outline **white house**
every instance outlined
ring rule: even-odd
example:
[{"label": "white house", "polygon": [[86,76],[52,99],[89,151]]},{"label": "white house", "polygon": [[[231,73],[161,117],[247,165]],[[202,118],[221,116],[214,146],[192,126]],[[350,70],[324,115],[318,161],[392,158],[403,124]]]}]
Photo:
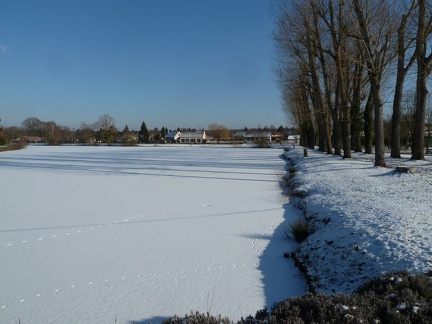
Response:
[{"label": "white house", "polygon": [[165,135],[165,141],[169,143],[174,143],[178,142],[179,139],[181,135],[181,132],[179,131],[171,131]]},{"label": "white house", "polygon": [[246,131],[239,131],[237,132],[233,135],[234,141],[243,142],[245,141],[246,133]]},{"label": "white house", "polygon": [[300,143],[300,135],[288,135],[287,140],[288,144],[292,144],[299,145]]},{"label": "white house", "polygon": [[206,143],[207,137],[204,129],[201,131],[192,131],[182,132],[179,139],[180,143],[190,143],[201,144]]},{"label": "white house", "polygon": [[271,131],[247,131],[245,135],[245,141],[247,142],[251,142],[262,141],[271,142],[272,140],[272,135]]}]

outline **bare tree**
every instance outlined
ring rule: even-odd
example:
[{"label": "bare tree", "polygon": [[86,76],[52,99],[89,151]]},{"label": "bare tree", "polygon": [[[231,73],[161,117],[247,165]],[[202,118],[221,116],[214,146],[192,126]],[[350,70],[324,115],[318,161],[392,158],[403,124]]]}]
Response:
[{"label": "bare tree", "polygon": [[[276,58],[274,68],[278,86],[281,92],[283,109],[287,116],[294,120],[300,131],[301,137],[301,145],[314,149],[315,141],[315,123],[314,112],[311,108],[309,69],[307,54],[302,44],[304,36],[304,28],[302,28],[302,21],[297,21],[300,16],[290,10],[287,1],[280,0],[275,2],[277,24],[273,34],[273,39],[275,40]],[[295,6],[296,10],[300,10],[299,6]]]},{"label": "bare tree", "polygon": [[354,57],[354,67],[351,74],[352,75],[350,85],[351,83],[351,94],[348,98],[350,103],[351,109],[351,137],[352,147],[355,152],[362,152],[361,133],[364,129],[361,108],[362,103],[366,97],[364,93],[365,76],[364,52],[361,45],[360,47],[357,41]]},{"label": "bare tree", "polygon": [[415,52],[407,59],[407,52],[411,47],[414,41],[414,37],[407,37],[407,27],[409,32],[415,27],[410,25],[410,18],[417,6],[417,0],[411,0],[411,4],[409,8],[405,12],[402,16],[397,31],[397,64],[396,81],[393,104],[393,110],[391,128],[392,126],[391,147],[391,157],[396,158],[401,158],[401,132],[402,100],[404,84],[405,79],[408,72],[414,63],[415,61]]},{"label": "bare tree", "polygon": [[309,104],[308,81],[306,73],[307,69],[305,68],[305,64],[299,63],[299,65],[294,65],[293,70],[297,70],[297,72],[286,79],[286,84],[281,88],[283,101],[283,108],[286,114],[294,119],[295,123],[300,131],[300,145],[311,148],[313,149],[315,144],[315,125],[313,112]]},{"label": "bare tree", "polygon": [[[375,124],[375,166],[385,166],[384,151],[384,135],[383,112],[383,105],[381,81],[383,71],[392,58],[391,54],[392,20],[390,4],[379,0],[375,1],[367,1],[368,7],[365,7],[361,0],[353,0],[354,10],[356,14],[361,38],[361,43],[364,47],[369,80],[371,97],[374,110]],[[374,32],[374,38],[370,37],[372,29]],[[383,19],[387,24],[382,24]]]},{"label": "bare tree", "polygon": [[406,146],[412,146],[411,142],[413,137],[414,129],[414,122],[416,102],[416,96],[415,89],[404,93],[401,105],[401,139],[405,142]]},{"label": "bare tree", "polygon": [[230,132],[228,128],[220,124],[216,123],[213,123],[209,125],[208,126],[209,132],[208,130],[209,135],[210,135],[217,140],[218,144],[220,141],[221,140],[229,140],[230,136],[231,136]]},{"label": "bare tree", "polygon": [[115,126],[115,122],[114,118],[107,114],[103,114],[105,115],[100,116],[98,120],[95,124],[98,130],[100,136],[103,141],[109,144],[113,142],[115,135],[117,134],[117,130]]},{"label": "bare tree", "polygon": [[426,126],[425,124],[426,130],[426,154],[430,154],[431,153],[432,139],[432,109],[431,100],[428,100],[428,103],[426,111]]},{"label": "bare tree", "polygon": [[28,136],[43,136],[44,131],[43,126],[43,122],[38,119],[39,118],[34,117],[30,117],[25,119],[22,123],[22,127],[25,129]]},{"label": "bare tree", "polygon": [[[347,123],[341,122],[344,118],[348,123],[349,117],[345,87],[345,75],[347,70],[344,66],[344,62],[343,57],[347,56],[346,50],[347,34],[349,23],[349,16],[347,13],[345,1],[339,1],[335,4],[333,0],[328,1],[324,0],[314,0],[313,4],[319,15],[326,27],[327,36],[329,44],[326,48],[322,47],[321,51],[320,60],[323,71],[323,80],[326,90],[326,101],[332,116],[334,153],[341,156],[341,142],[344,143],[344,157],[350,157],[350,151],[349,142],[350,130]],[[331,89],[330,75],[333,75],[335,85],[335,89]],[[343,133],[344,140],[342,140],[342,135],[341,124],[343,124]],[[329,72],[328,68],[329,66],[333,69],[333,73]]]},{"label": "bare tree", "polygon": [[59,144],[61,137],[60,129],[54,121],[50,121],[48,122],[43,122],[43,126],[45,129],[45,137],[49,145],[52,145]]},{"label": "bare tree", "polygon": [[428,39],[432,31],[432,17],[430,12],[430,8],[427,8],[425,0],[418,0],[418,20],[416,42],[417,73],[416,90],[416,98],[417,100],[415,118],[415,124],[412,145],[412,159],[419,160],[424,160],[424,147],[426,107],[428,93],[427,84],[427,78],[431,71],[432,53],[428,55],[427,54]]},{"label": "bare tree", "polygon": [[[322,64],[324,53],[322,46],[321,32],[322,28],[317,12],[312,0],[306,2],[293,0],[285,1],[277,1],[278,15],[278,23],[274,35],[278,55],[276,73],[284,102],[284,107],[290,109],[290,113],[301,113],[296,119],[302,122],[298,125],[302,133],[302,142],[313,149],[315,142],[315,129],[317,136],[319,150],[332,153],[331,126],[331,121],[328,103],[321,84],[321,79],[324,74]],[[297,96],[291,92],[294,87],[301,92]],[[324,86],[329,86],[328,77]],[[303,113],[308,113],[307,117]]]},{"label": "bare tree", "polygon": [[72,143],[76,140],[74,131],[69,127],[67,126],[59,126],[61,137],[61,141],[65,143]]},{"label": "bare tree", "polygon": [[[324,85],[328,88],[328,78],[327,71],[323,69],[326,67],[326,61],[321,36],[321,27],[320,27],[318,11],[312,0],[310,3],[310,8],[312,20],[312,24],[309,23],[309,17],[305,15],[304,20],[304,24],[307,30],[307,35],[311,35],[305,39],[311,38],[307,42],[308,46],[307,46],[309,62],[310,74],[313,86],[312,85],[311,97],[316,113],[316,121],[318,126],[319,136],[319,150],[325,151],[329,154],[333,153],[331,137],[331,132],[329,120],[329,111],[328,102],[325,101],[324,96],[324,92],[321,87],[321,74],[324,78]],[[321,68],[318,67],[318,62],[321,62]]]},{"label": "bare tree", "polygon": [[95,125],[89,125],[84,122],[82,122],[79,129],[77,131],[77,139],[79,143],[84,144],[89,143],[93,143],[95,140],[95,135],[94,133],[97,128]]},{"label": "bare tree", "polygon": [[9,143],[14,140],[16,140],[19,138],[21,138],[22,139],[24,135],[24,130],[21,128],[14,126],[10,126],[12,127],[6,127],[2,130],[4,130],[5,143]]}]

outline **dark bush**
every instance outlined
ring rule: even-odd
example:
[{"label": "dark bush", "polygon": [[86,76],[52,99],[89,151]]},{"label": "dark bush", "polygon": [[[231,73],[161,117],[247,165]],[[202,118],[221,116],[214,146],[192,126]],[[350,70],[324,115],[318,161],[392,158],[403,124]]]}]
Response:
[{"label": "dark bush", "polygon": [[[250,316],[245,319],[241,319],[238,323],[270,324],[285,323],[293,324],[310,323],[374,323],[387,324],[432,323],[432,280],[429,273],[413,275],[406,271],[390,273],[372,280],[358,288],[355,292],[349,295],[340,294],[336,295],[314,294],[308,294],[290,299],[274,304],[270,313],[266,309],[258,311],[255,316]],[[217,317],[197,313],[183,318],[175,317],[163,323],[207,323],[211,324],[232,323],[228,318]]]},{"label": "dark bush", "polygon": [[310,234],[310,227],[308,222],[304,217],[300,217],[290,223],[289,226],[290,231],[295,240],[296,241],[300,243],[304,241]]},{"label": "dark bush", "polygon": [[272,307],[270,323],[390,323],[394,324],[411,323],[432,323],[432,280],[428,274],[412,275],[406,271],[391,273],[372,280],[359,288],[351,295],[336,295],[310,294],[293,298],[276,304]]},{"label": "dark bush", "polygon": [[192,313],[189,315],[185,315],[185,317],[180,317],[176,316],[169,319],[163,321],[162,323],[169,324],[200,324],[204,323],[209,324],[228,324],[232,323],[229,319],[220,315],[217,317],[210,315],[209,313],[205,314],[201,314],[197,312],[196,313]]},{"label": "dark bush", "polygon": [[27,145],[26,141],[23,139],[10,145],[10,150],[19,150],[25,148]]}]

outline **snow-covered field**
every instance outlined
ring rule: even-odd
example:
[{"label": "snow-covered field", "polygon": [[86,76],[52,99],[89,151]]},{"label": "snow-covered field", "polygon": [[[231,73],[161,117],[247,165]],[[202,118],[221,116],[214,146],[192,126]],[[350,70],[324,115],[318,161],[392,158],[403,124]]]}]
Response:
[{"label": "snow-covered field", "polygon": [[[432,269],[432,160],[386,159],[390,168],[373,167],[373,155],[355,154],[351,160],[312,151],[304,158],[302,148],[290,150],[217,147],[213,146],[117,147],[54,147],[32,146],[20,151],[0,153],[0,323],[143,323],[151,320],[155,323],[175,314],[182,315],[195,311],[222,314],[236,320],[274,303],[306,292],[305,281],[289,260],[283,258],[283,253],[296,250],[297,245],[285,239],[283,233],[289,222],[299,217],[300,212],[284,199],[278,184],[286,166],[281,154],[295,163],[297,189],[308,193],[304,201],[308,215],[313,215],[315,231],[300,247],[298,256],[307,266],[316,291],[349,293],[367,280],[389,271],[406,269],[418,274]],[[415,174],[393,172],[394,166],[414,166]]]},{"label": "snow-covered field", "polygon": [[[367,280],[387,272],[407,269],[414,273],[420,273],[432,270],[432,159],[429,155],[426,161],[411,161],[408,156],[401,159],[386,159],[388,168],[373,167],[373,155],[354,154],[352,159],[344,159],[310,150],[307,158],[303,156],[303,151],[300,147],[283,155],[295,162],[297,171],[295,179],[299,185],[297,189],[309,193],[304,201],[308,215],[316,216],[316,232],[302,244],[298,255],[308,267],[308,274],[314,279],[313,284],[317,291],[329,293],[349,293]],[[393,172],[396,166],[412,166],[417,170],[414,174]]]},{"label": "snow-covered field", "polygon": [[[235,320],[281,300],[306,292],[305,282],[291,263],[282,257],[283,253],[296,247],[280,234],[286,218],[295,218],[298,211],[282,200],[277,175],[284,171],[285,162],[279,156],[284,152],[279,149],[228,148],[203,146],[151,147],[54,147],[32,146],[23,150],[0,153],[0,323],[100,323],[157,322],[173,314],[183,315],[194,310],[227,316]],[[422,240],[428,243],[427,233],[422,230]],[[421,214],[422,222],[429,222],[428,215]],[[368,259],[375,251],[368,246],[361,247],[369,249]],[[409,179],[419,176],[388,176]],[[330,207],[330,202],[323,202],[324,207]]]}]

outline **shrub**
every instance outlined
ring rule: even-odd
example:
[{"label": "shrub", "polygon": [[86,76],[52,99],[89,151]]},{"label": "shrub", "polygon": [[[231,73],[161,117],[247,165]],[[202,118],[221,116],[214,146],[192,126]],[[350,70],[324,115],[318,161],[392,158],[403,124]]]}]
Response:
[{"label": "shrub", "polygon": [[289,192],[290,197],[294,197],[302,199],[306,198],[308,195],[308,193],[302,190],[300,190],[294,189]]},{"label": "shrub", "polygon": [[310,227],[307,220],[303,217],[299,217],[291,223],[289,225],[289,230],[292,235],[297,242],[302,242],[309,236],[310,232]]},{"label": "shrub", "polygon": [[339,295],[309,294],[293,298],[274,304],[270,313],[263,317],[263,312],[257,312],[254,323],[387,323],[391,324],[416,323],[432,323],[432,280],[429,274],[410,275],[406,270],[396,273],[390,273],[372,280],[360,287],[352,295],[337,294]]},{"label": "shrub", "polygon": [[255,141],[255,145],[259,148],[269,148],[271,147],[271,143],[267,140],[265,138],[261,138]]},{"label": "shrub", "polygon": [[10,150],[17,150],[25,148],[27,146],[27,142],[23,139],[21,139],[21,140],[12,144],[11,143]]},{"label": "shrub", "polygon": [[200,324],[204,323],[209,324],[231,324],[232,322],[227,318],[220,315],[217,317],[210,315],[209,313],[205,314],[201,314],[198,312],[194,313],[196,314],[191,313],[190,315],[185,315],[185,317],[181,317],[175,316],[166,320],[165,320],[161,323],[170,324],[183,324],[185,323],[190,324]]},{"label": "shrub", "polygon": [[8,151],[13,150],[17,150],[25,148],[27,145],[27,143],[23,140],[20,141],[9,145],[8,145],[1,147],[0,148],[0,152]]},{"label": "shrub", "polygon": [[[431,273],[425,274],[413,275],[406,271],[390,273],[372,280],[358,288],[355,292],[349,295],[342,294],[334,295],[326,295],[321,293],[299,296],[274,304],[269,313],[266,309],[258,311],[255,316],[249,316],[245,319],[240,319],[238,323],[270,324],[285,323],[295,324],[312,323],[381,323],[385,324],[432,323],[432,284]],[[197,313],[182,318],[176,316],[163,322],[164,323],[182,324],[186,323],[190,324],[201,323],[218,324],[233,323],[228,318],[219,316],[215,317],[208,314],[201,314]]]}]

